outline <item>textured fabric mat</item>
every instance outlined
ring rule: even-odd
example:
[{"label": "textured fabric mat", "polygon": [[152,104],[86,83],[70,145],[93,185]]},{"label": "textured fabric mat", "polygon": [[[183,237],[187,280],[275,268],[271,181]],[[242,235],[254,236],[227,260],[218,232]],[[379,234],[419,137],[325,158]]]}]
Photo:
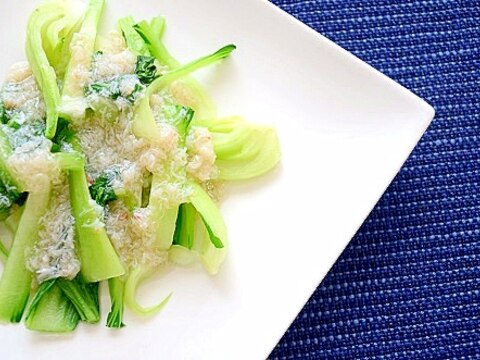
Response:
[{"label": "textured fabric mat", "polygon": [[480,358],[480,91],[480,1],[475,1],[297,0],[272,0],[280,7],[428,101],[437,110],[435,120],[395,180],[338,261],[272,353],[270,359],[461,359]]}]

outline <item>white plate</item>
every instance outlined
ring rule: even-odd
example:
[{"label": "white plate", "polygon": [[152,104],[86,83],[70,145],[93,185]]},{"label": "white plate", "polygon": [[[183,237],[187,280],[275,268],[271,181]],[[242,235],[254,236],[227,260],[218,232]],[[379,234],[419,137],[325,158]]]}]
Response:
[{"label": "white plate", "polygon": [[[117,331],[106,329],[103,322],[96,326],[81,325],[73,335],[52,337],[28,332],[22,326],[0,326],[1,357],[8,359],[133,359],[261,359],[267,356],[359,227],[402,165],[433,117],[434,110],[419,98],[266,1],[258,0],[186,0],[166,1],[110,0],[106,13],[110,26],[119,16],[132,14],[139,20],[161,14],[166,16],[169,27],[166,41],[173,53],[185,61],[214,50],[222,45],[232,42],[239,47],[231,59],[199,74],[216,100],[221,115],[242,114],[251,121],[273,123],[278,129],[283,150],[283,164],[271,174],[256,181],[231,185],[222,207],[229,230],[231,247],[228,260],[218,277],[210,277],[200,269],[170,271],[143,286],[140,294],[145,303],[151,303],[173,290],[174,295],[165,310],[154,318],[141,321],[127,312],[126,318],[127,328]],[[10,63],[23,59],[23,43],[26,20],[36,0],[22,1],[1,1],[0,8],[1,57],[0,68],[4,73]],[[107,312],[108,301],[105,295],[103,315]]]}]

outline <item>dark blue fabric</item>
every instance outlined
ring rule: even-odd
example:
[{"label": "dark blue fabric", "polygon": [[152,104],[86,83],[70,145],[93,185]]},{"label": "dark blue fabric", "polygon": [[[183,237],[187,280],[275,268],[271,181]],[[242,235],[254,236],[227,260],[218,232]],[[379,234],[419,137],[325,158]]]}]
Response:
[{"label": "dark blue fabric", "polygon": [[480,35],[480,1],[402,0],[273,0],[277,5],[427,100],[437,111],[436,118],[389,189],[271,355],[271,359],[415,359],[480,358]]}]

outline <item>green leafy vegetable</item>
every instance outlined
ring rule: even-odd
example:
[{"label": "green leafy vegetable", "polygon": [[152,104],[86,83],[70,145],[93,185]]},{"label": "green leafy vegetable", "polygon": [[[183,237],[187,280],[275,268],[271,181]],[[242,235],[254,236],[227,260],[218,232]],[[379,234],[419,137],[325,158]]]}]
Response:
[{"label": "green leafy vegetable", "polygon": [[52,139],[52,146],[51,151],[54,153],[53,156],[60,168],[65,171],[76,170],[83,170],[85,165],[85,158],[83,154],[77,151],[61,152],[63,146],[71,147],[71,143],[74,139],[75,135],[73,130],[70,129],[68,121],[62,118],[59,118],[56,134]]},{"label": "green leafy vegetable", "polygon": [[0,240],[0,262],[5,263],[8,257],[8,251],[1,239]]},{"label": "green leafy vegetable", "polygon": [[30,272],[25,267],[25,253],[28,248],[33,245],[38,237],[40,223],[40,219],[47,208],[50,196],[50,180],[47,176],[38,174],[33,180],[39,185],[40,192],[30,192],[26,201],[24,210],[3,272],[0,281],[0,321],[20,322],[24,309],[29,297],[32,277]]},{"label": "green leafy vegetable", "polygon": [[129,16],[128,17],[122,18],[118,21],[118,26],[123,35],[126,42],[128,48],[136,55],[140,55],[149,56],[150,52],[141,36],[139,35],[133,27],[135,24],[133,17]]},{"label": "green leafy vegetable", "polygon": [[[13,240],[13,236],[16,232],[18,228],[18,225],[20,221],[23,211],[23,207],[16,207],[13,212],[3,223],[6,229],[10,231],[12,234],[12,236],[10,240]],[[25,194],[25,201],[26,199],[26,195],[28,194]]]},{"label": "green leafy vegetable", "polygon": [[57,152],[61,151],[63,145],[70,143],[74,136],[74,131],[70,129],[69,124],[67,120],[63,118],[59,118],[58,120],[56,133],[52,140],[52,145],[51,152]]},{"label": "green leafy vegetable", "polygon": [[[107,318],[107,327],[123,328],[124,304],[139,315],[147,316],[159,312],[169,301],[171,294],[154,306],[145,307],[137,301],[136,294],[141,282],[156,271],[156,258],[145,263],[151,254],[143,251],[167,251],[171,260],[184,266],[200,260],[210,274],[215,274],[226,257],[228,243],[226,227],[218,207],[205,190],[210,183],[193,183],[189,166],[199,159],[190,154],[204,143],[185,146],[190,126],[206,127],[212,134],[220,180],[248,179],[272,169],[279,162],[280,152],[276,131],[268,127],[248,124],[239,118],[216,119],[213,103],[196,81],[187,76],[193,72],[228,57],[236,49],[235,45],[229,45],[182,66],[168,51],[162,40],[166,23],[162,17],[136,23],[131,16],[121,19],[118,24],[128,47],[137,56],[133,75],[132,70],[104,74],[100,63],[109,56],[114,56],[112,69],[130,62],[115,54],[116,43],[102,51],[95,51],[98,28],[105,0],[89,0],[88,5],[76,0],[47,0],[38,6],[28,21],[26,47],[27,56],[46,107],[46,119],[30,120],[13,110],[7,110],[0,99],[0,260],[5,263],[0,282],[0,321],[20,322],[26,307],[32,287],[32,275],[26,268],[30,249],[36,244],[47,217],[43,217],[47,210],[62,210],[62,215],[71,215],[62,208],[52,209],[51,188],[55,183],[55,192],[63,191],[53,175],[36,174],[20,182],[15,178],[17,167],[10,168],[12,150],[31,141],[28,145],[45,144],[45,137],[52,141],[51,152],[44,157],[55,160],[56,164],[68,177],[69,195],[75,233],[75,251],[80,261],[80,273],[72,280],[61,278],[45,281],[38,286],[26,314],[26,325],[29,329],[48,332],[68,332],[74,330],[80,320],[96,324],[100,319],[98,292],[100,281],[108,280],[111,308]],[[89,122],[103,121],[97,139],[109,144],[109,135],[103,136],[102,131],[113,125],[123,126],[123,119],[129,122],[122,134],[129,137],[131,130],[140,141],[127,149],[138,149],[139,161],[130,168],[130,154],[104,168],[91,185],[87,183],[86,158],[73,128],[83,136],[88,129],[81,124],[88,117]],[[143,256],[132,260],[122,252],[122,259],[126,259],[126,269],[107,235],[104,221],[110,225],[115,209],[106,205],[115,200],[122,206],[117,220],[126,220],[125,238],[148,231],[148,244],[136,250]],[[160,114],[153,114],[149,100],[154,94],[163,96],[165,90],[168,94],[162,98]],[[71,243],[72,228],[67,225],[58,229]],[[132,175],[138,175],[140,179],[132,186]],[[98,69],[92,73],[92,62],[97,61]],[[132,174],[138,166],[142,168],[142,174]],[[125,155],[114,147],[115,155]],[[160,121],[172,126],[167,127],[159,126]],[[97,170],[95,160],[89,166]],[[123,206],[132,214],[124,213]]]},{"label": "green leafy vegetable", "polygon": [[173,238],[173,245],[180,245],[192,250],[194,238],[194,228],[196,212],[194,207],[190,203],[186,203],[180,205],[176,222],[175,232]]},{"label": "green leafy vegetable", "polygon": [[20,219],[22,212],[22,207],[15,207],[10,215],[2,222],[0,222],[0,262],[5,263],[7,259],[9,253],[9,249],[13,241],[14,236],[17,230]]},{"label": "green leafy vegetable", "polygon": [[149,99],[151,94],[156,93],[163,89],[175,81],[201,68],[212,64],[228,56],[231,52],[235,50],[235,45],[228,45],[209,55],[200,58],[167,73],[158,78],[147,88],[145,96],[140,100],[136,107],[133,122],[133,131],[136,136],[148,139],[155,139],[160,136],[159,131],[150,107]]},{"label": "green leafy vegetable", "polygon": [[[81,270],[84,279],[88,282],[96,282],[123,275],[125,271],[106,233],[105,226],[102,220],[102,214],[100,214],[92,202],[86,178],[85,169],[73,170],[69,172],[70,197],[72,209],[72,213],[75,219],[76,236],[78,247],[78,254],[82,265]],[[80,151],[81,147],[76,139],[72,139],[72,145],[75,150]]]},{"label": "green leafy vegetable", "polygon": [[85,91],[85,95],[97,94],[101,96],[115,100],[122,96],[119,82],[117,77],[107,82],[102,82],[90,84],[86,86]]},{"label": "green leafy vegetable", "polygon": [[145,87],[139,84],[135,84],[135,86],[133,92],[125,98],[132,104],[134,104],[138,96],[145,88]]},{"label": "green leafy vegetable", "polygon": [[104,4],[104,0],[90,0],[85,16],[85,18],[78,33],[73,36],[72,43],[72,56],[68,64],[63,86],[60,108],[61,113],[65,118],[76,121],[83,119],[85,114],[86,104],[83,98],[84,94],[84,89],[87,84],[88,78],[78,78],[78,73],[91,71],[91,61],[94,51],[98,25],[103,11]]},{"label": "green leafy vegetable", "polygon": [[9,120],[9,117],[5,108],[4,103],[0,101],[0,122],[3,124],[7,124]]},{"label": "green leafy vegetable", "polygon": [[183,267],[187,267],[192,265],[199,260],[198,252],[193,249],[191,250],[183,246],[179,245],[172,245],[168,251],[168,258],[170,262]]},{"label": "green leafy vegetable", "polygon": [[[192,260],[192,254],[181,251],[178,246],[184,247],[189,250],[195,250],[199,252],[202,261],[207,271],[213,275],[217,272],[226,255],[226,244],[227,238],[226,227],[220,212],[217,206],[201,186],[195,183],[190,183],[193,192],[189,199],[190,203],[180,205],[174,236],[173,245],[176,248],[171,253],[172,258],[177,262],[187,263]],[[201,221],[202,227],[198,225],[198,217]]]},{"label": "green leafy vegetable", "polygon": [[[201,219],[198,219],[196,223],[195,230],[195,241],[193,249],[193,252],[198,254],[198,257],[206,271],[211,275],[214,275],[218,273],[227,255],[228,248],[225,243],[223,248],[218,248],[213,245],[206,228],[205,225]],[[174,256],[174,260],[177,260]]]},{"label": "green leafy vegetable", "polygon": [[[155,139],[158,135],[158,129],[150,109],[149,98],[151,94],[159,91],[174,81],[200,68],[211,64],[226,57],[235,49],[235,45],[229,45],[214,53],[192,62],[178,69],[164,75],[155,80],[147,89],[146,95],[142,98],[136,108],[133,127],[133,131],[137,137],[143,137],[149,139]],[[175,209],[160,209],[153,199],[151,202],[154,213],[163,213],[163,217],[159,223],[163,223],[157,229],[157,241],[163,249],[174,241],[184,244],[191,249],[193,240],[192,236],[188,236],[184,241],[185,226],[176,226],[175,217],[179,210]],[[183,143],[191,121],[193,120],[194,111],[187,107],[177,107],[174,118],[174,124],[178,130]],[[193,222],[190,210],[187,216],[183,223],[188,224]],[[177,218],[177,222],[185,218],[182,208],[181,213]],[[152,182],[152,187],[156,187],[156,176]],[[191,229],[190,225],[187,229]]]},{"label": "green leafy vegetable", "polygon": [[13,118],[7,122],[7,126],[16,130],[18,130],[21,126],[21,125],[17,120],[16,118]]},{"label": "green leafy vegetable", "polygon": [[23,194],[23,190],[19,182],[15,178],[7,160],[12,151],[7,135],[0,128],[0,216],[4,219],[10,214],[10,210],[14,203],[22,204],[25,199],[25,194]]},{"label": "green leafy vegetable", "polygon": [[108,202],[115,200],[118,198],[112,186],[112,180],[110,176],[106,174],[103,174],[96,179],[89,189],[92,199],[96,201],[100,206],[105,207]]},{"label": "green leafy vegetable", "polygon": [[138,55],[135,69],[135,73],[138,77],[142,84],[147,85],[151,84],[155,79],[159,77],[157,74],[157,69],[155,65],[155,57],[149,56]]},{"label": "green leafy vegetable", "polygon": [[116,278],[110,279],[108,281],[110,298],[111,300],[111,309],[108,315],[107,320],[107,327],[116,328],[121,328],[125,326],[123,322],[124,302],[124,290],[125,284],[121,276]]},{"label": "green leafy vegetable", "polygon": [[195,183],[191,182],[190,185],[193,189],[193,192],[189,200],[193,206],[200,215],[202,220],[206,227],[211,241],[214,246],[218,248],[223,248],[227,237],[226,228],[221,214],[216,204],[205,191],[201,186]]},{"label": "green leafy vegetable", "polygon": [[45,282],[40,285],[28,309],[25,321],[27,329],[45,332],[65,333],[73,331],[80,321],[80,317],[71,301],[64,294],[58,285],[57,280],[53,279]]},{"label": "green leafy vegetable", "polygon": [[209,224],[205,219],[203,216],[201,217],[209,236],[211,242],[215,247],[220,249],[224,247],[223,243],[219,237],[215,234]]},{"label": "green leafy vegetable", "polygon": [[112,97],[110,98],[115,99],[121,96],[121,93],[118,86],[118,82],[115,87],[115,88],[108,83],[94,83],[87,86],[85,92],[88,96],[89,95],[93,93],[108,93],[108,97]]},{"label": "green leafy vegetable", "polygon": [[102,215],[98,213],[98,210],[90,203],[91,199],[84,170],[74,170],[69,173],[70,194],[71,198],[72,212],[75,219],[75,225],[79,249],[78,253],[82,264],[81,272],[87,282],[97,282],[122,275],[125,271],[106,233],[105,227],[101,219]]},{"label": "green leafy vegetable", "polygon": [[0,181],[0,221],[5,219],[11,214],[12,208],[15,204],[22,204],[26,197],[26,193],[19,193],[16,191],[8,188],[4,183]]},{"label": "green leafy vegetable", "polygon": [[[217,206],[201,186],[195,183],[189,183],[194,190],[189,200],[201,217],[201,222],[203,226],[195,226],[196,237],[195,242],[198,238],[198,244],[195,245],[199,253],[204,266],[209,273],[213,274],[217,273],[220,266],[225,259],[227,247],[227,234],[226,227],[221,214]],[[206,231],[207,235],[202,237],[202,232]]]},{"label": "green leafy vegetable", "polygon": [[164,65],[171,69],[177,68],[180,64],[171,56],[161,40],[165,29],[165,21],[163,17],[155,17],[149,22],[145,21],[145,20],[133,25],[134,30],[139,34],[144,41],[150,53]]},{"label": "green leafy vegetable", "polygon": [[101,173],[89,188],[90,194],[93,200],[102,207],[104,207],[110,202],[119,199],[131,210],[138,206],[140,206],[142,201],[142,184],[138,183],[135,187],[126,189],[127,188],[114,188],[113,183],[118,179],[120,179],[121,175],[120,169],[116,166],[112,166]]},{"label": "green leafy vegetable", "polygon": [[57,9],[61,10],[62,15],[50,24],[42,29],[42,43],[47,57],[50,64],[54,69],[59,79],[63,79],[70,57],[70,46],[73,35],[78,31],[84,18],[84,3],[77,1],[67,1],[49,0]]},{"label": "green leafy vegetable", "polygon": [[[150,139],[154,139],[159,136],[157,127],[149,105],[149,100],[150,94],[157,92],[167,86],[172,82],[204,66],[206,66],[226,57],[235,49],[235,45],[229,45],[214,53],[192,62],[182,67],[172,71],[156,79],[147,89],[146,95],[142,98],[136,108],[133,127],[134,132],[137,137],[144,137]],[[182,208],[180,216],[177,217],[177,222],[173,236],[173,241],[191,248],[193,240],[188,231],[189,236],[185,237],[185,228],[183,225],[185,222],[189,224],[193,221],[192,211],[187,212],[187,216],[185,220],[184,208]],[[189,125],[193,117],[193,110],[185,107],[180,109],[178,118],[179,120],[176,124],[181,136],[185,137]],[[167,236],[170,232],[171,226],[167,226],[160,241],[164,244],[168,244],[169,240]],[[218,246],[223,245],[219,237],[215,235],[212,239]],[[168,209],[169,219],[171,225],[173,210]],[[156,186],[155,179],[152,183],[152,187]],[[191,229],[190,225],[186,228]],[[153,205],[154,210],[155,212],[155,205]],[[212,235],[214,234],[212,229]]]},{"label": "green leafy vegetable", "polygon": [[269,127],[251,124],[238,117],[232,117],[221,119],[195,121],[195,125],[206,127],[212,133],[215,152],[217,156],[216,164],[219,170],[219,178],[223,180],[243,180],[253,178],[261,175],[269,171],[277,165],[280,160],[281,154],[279,142],[277,134],[274,129]]},{"label": "green leafy vegetable", "polygon": [[153,306],[149,307],[144,307],[137,302],[136,297],[136,292],[139,285],[143,280],[151,275],[154,271],[154,269],[146,265],[142,265],[132,270],[132,271],[129,275],[125,285],[125,289],[124,298],[125,303],[132,311],[141,316],[150,316],[157,313],[165,307],[171,297],[171,293],[166,297],[159,303]]},{"label": "green leafy vegetable", "polygon": [[81,320],[90,323],[97,323],[100,319],[100,313],[98,301],[98,283],[86,284],[81,278],[77,276],[78,277],[72,280],[58,279],[57,283],[63,293],[71,302],[75,308]]},{"label": "green leafy vegetable", "polygon": [[7,160],[12,151],[9,140],[4,132],[0,128],[0,220],[4,220],[11,214],[11,210],[14,204],[23,204],[26,197],[26,193],[23,193],[22,188],[19,183],[15,178]]},{"label": "green leafy vegetable", "polygon": [[[121,75],[112,78],[104,82],[99,82],[90,84],[85,87],[85,95],[90,96],[95,94],[107,99],[116,100],[123,97],[132,104],[134,103],[139,93],[143,91],[145,88],[141,83],[135,84],[134,88],[130,94],[122,94],[121,85],[122,81],[124,81],[133,75]],[[97,105],[109,106],[103,103],[98,104],[98,99],[96,104],[90,103],[90,107],[95,111],[99,112],[102,108]]]},{"label": "green leafy vegetable", "polygon": [[77,170],[83,170],[85,162],[83,155],[75,151],[65,153],[67,152],[58,152],[53,154],[53,157],[57,163],[60,168],[65,171]]},{"label": "green leafy vegetable", "polygon": [[[60,102],[60,94],[57,82],[57,76],[55,70],[50,63],[44,46],[44,42],[47,38],[46,34],[50,28],[54,29],[58,29],[57,23],[60,22],[63,26],[70,9],[66,7],[64,2],[53,0],[41,3],[37,9],[33,12],[29,19],[27,27],[26,54],[33,73],[42,93],[46,108],[47,117],[45,134],[47,138],[51,138],[55,135],[58,117],[58,109]],[[74,17],[68,17],[72,20],[70,25],[74,27],[77,22]]]},{"label": "green leafy vegetable", "polygon": [[[154,198],[149,200],[149,207],[152,211],[152,212],[158,220],[156,225],[155,234],[155,245],[161,250],[168,250],[172,244],[176,227],[176,221],[178,216],[179,206],[171,207],[173,208],[164,209],[161,204],[158,203],[158,199]],[[152,182],[152,189],[158,186],[161,186],[161,182],[158,178],[158,175],[154,175]]]},{"label": "green leafy vegetable", "polygon": [[180,146],[184,146],[190,125],[193,119],[195,112],[194,110],[190,108],[185,106],[177,105],[175,108],[175,114],[170,114],[169,118],[173,123],[176,128],[180,138]]},{"label": "green leafy vegetable", "polygon": [[[154,17],[150,22],[142,21],[137,24],[132,24],[133,19],[131,19],[123,25],[124,27],[133,26],[133,29],[141,36],[140,40],[136,37],[136,44],[143,39],[143,45],[147,50],[149,54],[155,57],[160,64],[167,67],[170,71],[182,66],[169,52],[163,42],[162,39],[166,26],[165,21],[163,17]],[[175,90],[171,92],[176,101],[195,110],[196,114],[196,118],[207,119],[215,118],[216,109],[213,101],[206,91],[203,89],[195,79],[188,77],[183,77],[180,81],[179,91],[180,97]],[[131,48],[131,43],[127,40],[128,47]]]}]

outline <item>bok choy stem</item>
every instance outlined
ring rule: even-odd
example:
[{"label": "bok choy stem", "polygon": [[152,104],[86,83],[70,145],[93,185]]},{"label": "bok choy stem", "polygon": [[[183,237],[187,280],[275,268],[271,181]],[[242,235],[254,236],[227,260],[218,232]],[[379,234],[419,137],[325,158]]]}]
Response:
[{"label": "bok choy stem", "polygon": [[58,285],[57,280],[50,280],[41,284],[33,298],[28,309],[25,321],[27,328],[31,330],[46,332],[64,333],[73,331],[80,321],[80,317],[71,301],[66,297]]},{"label": "bok choy stem", "polygon": [[155,121],[150,105],[150,96],[154,93],[156,93],[165,88],[173,82],[199,69],[210,65],[229,56],[236,48],[236,45],[230,44],[209,55],[200,58],[173,70],[161,76],[151,83],[147,89],[145,95],[140,101],[135,110],[133,124],[133,131],[136,136],[152,140],[160,137],[159,130]]},{"label": "bok choy stem", "polygon": [[20,322],[21,318],[29,297],[32,278],[31,274],[25,267],[26,256],[25,254],[28,248],[33,245],[38,237],[40,223],[40,219],[46,211],[49,202],[51,185],[50,180],[46,175],[37,174],[33,180],[39,185],[39,191],[29,193],[21,219],[4,269],[0,281],[0,321]]},{"label": "bok choy stem", "polygon": [[137,314],[141,316],[150,316],[160,311],[167,304],[172,294],[172,292],[159,303],[153,306],[149,307],[145,307],[138,303],[136,299],[136,292],[138,287],[143,280],[151,275],[155,270],[147,265],[141,265],[131,271],[126,282],[125,287],[124,300],[126,305],[133,311]]},{"label": "bok choy stem", "polygon": [[125,326],[123,322],[124,302],[124,296],[125,282],[122,277],[117,277],[108,280],[109,291],[111,302],[111,309],[108,315],[107,320],[107,327],[116,328],[121,328]]}]

